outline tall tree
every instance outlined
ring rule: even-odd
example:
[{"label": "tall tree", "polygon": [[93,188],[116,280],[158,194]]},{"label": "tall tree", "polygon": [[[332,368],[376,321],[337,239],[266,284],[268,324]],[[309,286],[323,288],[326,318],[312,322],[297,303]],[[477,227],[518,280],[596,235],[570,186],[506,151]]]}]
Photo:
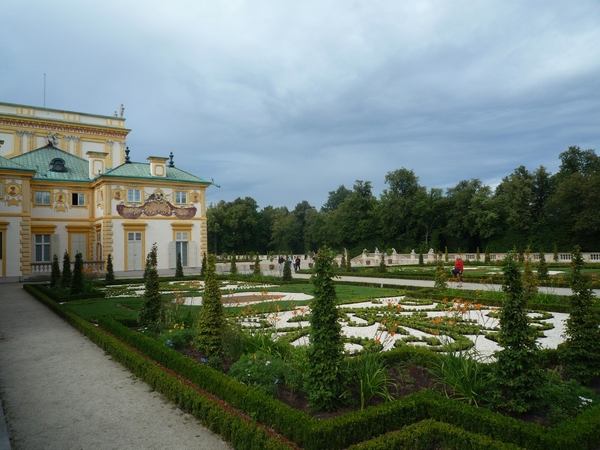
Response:
[{"label": "tall tree", "polygon": [[497,217],[491,202],[491,189],[483,184],[479,179],[462,180],[453,188],[447,189],[445,202],[447,219],[446,232],[448,241],[456,248],[460,247],[474,250],[477,246],[484,247],[480,237],[493,235],[494,231],[493,225]]},{"label": "tall tree", "polygon": [[530,409],[537,397],[537,393],[542,382],[541,373],[537,366],[537,359],[536,332],[529,322],[526,309],[526,297],[516,255],[511,252],[507,256],[504,266],[504,283],[502,289],[505,294],[504,304],[500,314],[500,330],[498,334],[498,342],[502,349],[496,353],[497,361],[495,368],[496,391],[495,395],[497,402],[500,407],[509,411],[524,412]]},{"label": "tall tree", "polygon": [[215,268],[216,262],[214,253],[207,256],[207,262],[205,270],[205,281],[204,290],[202,298],[202,305],[198,314],[196,332],[194,343],[197,350],[205,352],[209,356],[220,356],[222,352],[222,340],[225,322],[220,286],[220,282],[217,280]]},{"label": "tall tree", "polygon": [[343,374],[344,348],[341,333],[341,327],[337,305],[337,296],[334,283],[335,271],[332,264],[333,255],[327,246],[323,246],[318,252],[315,262],[315,273],[310,279],[314,286],[314,299],[311,307],[310,324],[311,322],[310,343],[308,351],[308,367],[306,383],[306,387],[311,405],[318,410],[337,410],[343,403],[344,395],[346,391],[346,383]]},{"label": "tall tree", "polygon": [[255,200],[250,197],[243,198],[238,198],[232,202],[221,201],[216,205],[211,205],[207,210],[207,216],[209,236],[209,241],[213,240],[213,247],[215,242],[218,251],[228,253],[234,250],[239,254],[255,250],[257,246],[257,237],[260,236],[260,219],[258,211],[258,206]]},{"label": "tall tree", "polygon": [[296,215],[290,213],[286,207],[282,207],[275,210],[274,218],[271,231],[271,237],[270,246],[278,253],[292,252],[294,247],[298,247],[299,243],[295,245],[299,240],[301,236],[301,226]]},{"label": "tall tree", "polygon": [[65,251],[63,256],[63,260],[61,280],[61,286],[65,289],[69,289],[71,285],[72,279],[72,272],[71,268],[70,257],[67,251]]},{"label": "tall tree", "polygon": [[374,225],[373,212],[376,200],[372,193],[371,183],[368,181],[356,180],[352,194],[346,198],[335,212],[333,216],[336,220],[335,224],[339,230],[340,238],[339,246],[348,247],[365,247],[373,245],[376,233]]},{"label": "tall tree", "polygon": [[592,377],[600,376],[600,314],[597,308],[589,277],[582,273],[584,263],[580,247],[576,246],[572,252],[572,257],[570,281],[570,286],[573,293],[570,299],[571,307],[571,312],[567,320],[566,341],[562,350],[564,362],[570,373],[582,381],[587,383]]},{"label": "tall tree", "polygon": [[115,279],[113,264],[112,259],[112,255],[108,253],[106,269],[105,281],[108,282],[113,282]]},{"label": "tall tree", "polygon": [[58,256],[54,253],[51,268],[51,274],[50,287],[56,287],[60,286],[61,280],[60,264],[59,263]]},{"label": "tall tree", "polygon": [[344,200],[352,194],[352,191],[348,189],[343,185],[340,185],[337,190],[329,192],[328,199],[326,203],[320,208],[322,212],[334,211],[342,204]]},{"label": "tall tree", "polygon": [[[303,236],[305,249],[303,253],[306,253],[312,250],[317,249],[323,245],[323,243],[327,241],[325,233],[326,213],[321,213],[316,210],[316,209],[306,211],[305,217],[305,224]],[[329,242],[333,244],[331,240]]]},{"label": "tall tree", "polygon": [[81,253],[77,252],[75,256],[75,261],[74,265],[72,281],[71,286],[71,295],[75,295],[80,294],[84,292],[84,288],[83,257]]},{"label": "tall tree", "polygon": [[411,169],[402,168],[388,173],[384,180],[389,187],[382,192],[378,209],[379,224],[382,236],[388,246],[414,246],[417,240],[418,218],[416,208],[420,197],[427,197],[426,188],[419,185],[418,178]]},{"label": "tall tree", "polygon": [[425,247],[433,246],[438,247],[441,242],[431,242],[432,236],[435,230],[440,227],[444,217],[443,190],[438,188],[432,188],[428,191],[424,190],[420,190],[415,197],[414,211],[415,213],[416,224],[419,228],[419,234],[418,238],[424,237]]},{"label": "tall tree", "polygon": [[157,270],[157,246],[154,242],[146,260],[145,279],[145,292],[142,299],[142,304],[139,315],[138,322],[141,326],[149,326],[160,323],[163,318],[163,306],[159,283],[159,278]]}]

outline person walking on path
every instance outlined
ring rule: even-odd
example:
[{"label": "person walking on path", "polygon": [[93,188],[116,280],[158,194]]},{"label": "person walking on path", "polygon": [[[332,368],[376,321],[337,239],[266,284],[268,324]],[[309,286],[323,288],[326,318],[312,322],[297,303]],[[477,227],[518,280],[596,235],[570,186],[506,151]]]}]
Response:
[{"label": "person walking on path", "polygon": [[158,393],[136,378],[126,369],[114,361],[98,347],[23,290],[19,282],[2,284],[0,296],[0,333],[4,337],[0,341],[0,389],[12,450],[42,449],[47,450],[91,449],[98,450],[121,449],[142,449],[146,450],[181,449],[225,450],[233,448],[217,435],[200,425],[195,418],[174,407]]},{"label": "person walking on path", "polygon": [[458,278],[459,284],[458,282],[458,287],[462,287],[463,278],[462,276],[464,269],[464,264],[462,259],[460,256],[456,259],[454,267],[452,271],[453,275]]}]

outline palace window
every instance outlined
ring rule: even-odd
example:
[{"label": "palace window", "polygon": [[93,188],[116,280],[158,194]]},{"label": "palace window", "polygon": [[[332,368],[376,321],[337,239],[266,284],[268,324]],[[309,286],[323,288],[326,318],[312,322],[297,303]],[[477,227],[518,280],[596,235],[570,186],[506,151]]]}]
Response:
[{"label": "palace window", "polygon": [[35,194],[35,198],[34,203],[37,205],[50,205],[50,192],[48,191],[36,191]]},{"label": "palace window", "polygon": [[85,206],[85,194],[81,193],[72,193],[72,206]]},{"label": "palace window", "polygon": [[188,266],[188,232],[176,232],[175,255],[181,254],[181,259],[183,268]]},{"label": "palace window", "polygon": [[141,202],[141,193],[140,189],[128,189],[127,192],[127,198],[129,203],[137,203]]},{"label": "palace window", "polygon": [[187,192],[185,191],[176,191],[175,194],[175,203],[178,204],[187,204]]},{"label": "palace window", "polygon": [[44,235],[36,235],[34,240],[35,244],[35,262],[50,262],[51,244],[51,235],[46,234]]}]

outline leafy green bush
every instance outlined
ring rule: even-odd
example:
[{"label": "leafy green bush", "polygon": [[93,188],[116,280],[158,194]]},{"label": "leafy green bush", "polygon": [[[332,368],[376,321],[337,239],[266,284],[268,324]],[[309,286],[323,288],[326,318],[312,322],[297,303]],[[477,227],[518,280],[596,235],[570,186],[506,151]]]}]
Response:
[{"label": "leafy green bush", "polygon": [[283,281],[291,281],[292,279],[291,264],[290,260],[287,257],[284,262],[282,277]]},{"label": "leafy green bush", "polygon": [[157,337],[158,341],[176,349],[180,349],[185,347],[189,345],[193,339],[194,333],[192,329],[188,328],[184,328],[177,324],[176,323],[174,327],[167,330],[162,331]]},{"label": "leafy green bush", "polygon": [[584,411],[598,405],[599,399],[597,395],[590,389],[582,385],[577,381],[573,379],[564,382],[562,375],[558,369],[547,372],[547,382],[540,390],[540,403],[538,407],[539,411],[547,411],[547,416],[549,420],[553,425],[575,417]]},{"label": "leafy green bush", "polygon": [[287,368],[283,361],[274,355],[260,352],[256,353],[243,355],[237,362],[232,365],[229,371],[229,375],[241,382],[247,385],[256,387],[271,396],[275,396],[275,391],[277,383],[284,383],[285,375]]}]

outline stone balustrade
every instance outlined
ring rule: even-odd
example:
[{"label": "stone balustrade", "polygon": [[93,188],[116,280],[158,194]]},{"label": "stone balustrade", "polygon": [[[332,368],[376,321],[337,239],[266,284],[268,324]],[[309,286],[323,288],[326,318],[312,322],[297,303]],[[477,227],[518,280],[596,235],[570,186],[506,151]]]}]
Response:
[{"label": "stone balustrade", "polygon": [[[30,277],[44,276],[48,276],[51,274],[52,266],[52,262],[39,262],[30,264],[31,270]],[[84,272],[89,273],[97,273],[99,274],[104,271],[105,261],[101,260],[96,261],[84,261]],[[59,264],[62,272],[62,260]],[[71,262],[71,266],[73,266],[73,262]]]}]

